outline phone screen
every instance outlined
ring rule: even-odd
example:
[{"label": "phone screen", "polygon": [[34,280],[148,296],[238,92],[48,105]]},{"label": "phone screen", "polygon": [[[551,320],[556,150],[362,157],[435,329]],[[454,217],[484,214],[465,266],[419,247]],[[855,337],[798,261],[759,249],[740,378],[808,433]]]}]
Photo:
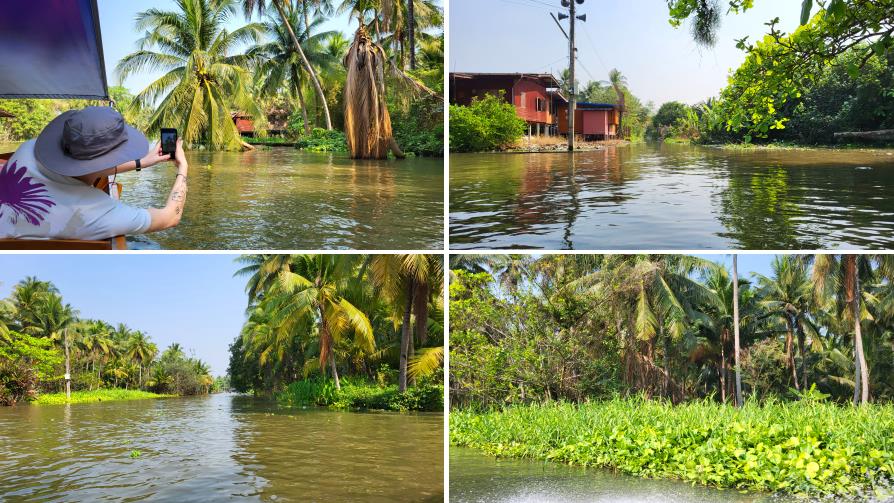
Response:
[{"label": "phone screen", "polygon": [[161,146],[163,155],[174,155],[176,149],[177,133],[176,129],[164,128],[161,131]]}]

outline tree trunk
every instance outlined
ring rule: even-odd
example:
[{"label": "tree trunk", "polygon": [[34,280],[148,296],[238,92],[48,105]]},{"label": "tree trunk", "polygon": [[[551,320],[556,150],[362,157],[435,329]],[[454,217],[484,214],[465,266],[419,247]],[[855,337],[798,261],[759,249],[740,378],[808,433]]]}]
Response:
[{"label": "tree trunk", "polygon": [[340,381],[335,360],[334,356],[334,352],[330,350],[328,357],[329,363],[334,380],[335,381],[336,389],[340,390]]},{"label": "tree trunk", "polygon": [[71,369],[70,364],[70,353],[68,335],[64,333],[63,337],[63,341],[65,361],[65,388],[66,396],[67,400],[70,400],[71,394],[71,378],[70,373]]},{"label": "tree trunk", "polygon": [[856,364],[860,369],[861,399],[861,404],[867,404],[869,400],[869,372],[864,352],[860,319],[861,309],[860,305],[861,289],[859,277],[859,271],[856,265],[856,256],[851,256],[855,263],[854,268],[854,289],[853,304],[855,323],[855,348],[857,361]]},{"label": "tree trunk", "polygon": [[407,7],[409,30],[408,29],[409,47],[410,69],[415,71],[416,67],[415,42],[415,24],[414,0],[407,0]]},{"label": "tree trunk", "polygon": [[277,9],[281,19],[288,31],[295,47],[300,57],[305,68],[309,74],[317,95],[320,97],[323,106],[326,124],[326,129],[332,130],[332,124],[327,102],[322,88],[316,73],[306,56],[283,8],[280,0],[274,0],[273,2]]},{"label": "tree trunk", "polygon": [[806,366],[806,336],[800,323],[796,323],[799,347],[799,353],[801,358],[801,362],[800,366],[801,370],[802,387],[803,391],[808,389],[808,382]]},{"label": "tree trunk", "polygon": [[725,338],[722,334],[721,338],[720,351],[721,364],[720,365],[720,377],[721,399],[722,403],[726,405],[727,399],[726,393],[727,391],[727,371],[726,367],[725,344]]},{"label": "tree trunk", "polygon": [[733,310],[734,332],[734,345],[735,385],[736,403],[738,407],[743,407],[743,399],[741,386],[740,357],[740,340],[739,317],[739,291],[737,265],[737,255],[733,254]]},{"label": "tree trunk", "polygon": [[798,379],[797,371],[794,360],[794,351],[793,347],[794,343],[793,341],[794,337],[793,330],[794,332],[794,325],[790,315],[786,312],[786,323],[788,329],[786,335],[785,347],[786,363],[790,370],[793,380],[793,385],[796,390],[800,390],[800,385]]},{"label": "tree trunk", "polygon": [[410,331],[410,324],[411,314],[414,296],[414,285],[411,281],[408,290],[407,301],[403,316],[401,332],[401,343],[399,369],[399,392],[405,392],[407,388],[407,375],[408,355],[410,347],[411,332]]}]

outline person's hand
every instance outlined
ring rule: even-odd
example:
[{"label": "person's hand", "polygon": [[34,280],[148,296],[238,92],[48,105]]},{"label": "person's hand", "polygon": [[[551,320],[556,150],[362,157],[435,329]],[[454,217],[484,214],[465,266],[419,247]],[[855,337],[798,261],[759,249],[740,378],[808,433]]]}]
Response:
[{"label": "person's hand", "polygon": [[141,159],[141,168],[147,168],[166,161],[170,160],[171,156],[167,154],[162,154],[161,143],[157,142],[151,146],[146,156]]},{"label": "person's hand", "polygon": [[186,169],[188,166],[183,148],[183,139],[178,139],[176,143],[176,147],[174,157],[174,161],[177,166],[182,169]]}]

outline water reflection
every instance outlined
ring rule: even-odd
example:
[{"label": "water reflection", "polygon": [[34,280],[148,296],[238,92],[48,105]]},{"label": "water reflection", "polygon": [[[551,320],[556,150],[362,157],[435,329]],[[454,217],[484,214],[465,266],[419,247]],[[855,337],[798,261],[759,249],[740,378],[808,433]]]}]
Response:
[{"label": "water reflection", "polygon": [[735,151],[679,145],[635,145],[592,152],[569,154],[457,154],[451,155],[451,248],[673,249],[717,249],[888,248],[894,238],[894,153],[883,150],[835,151],[819,149],[809,150]]},{"label": "water reflection", "polygon": [[[360,414],[313,410],[282,409],[272,403],[231,395],[205,397],[60,406],[0,408],[0,499],[39,501],[56,501],[63,493],[69,501],[135,500],[168,501],[216,501],[220,500],[277,501],[439,501],[443,499],[443,414]],[[131,451],[139,451],[139,457],[131,457]]]},{"label": "water reflection", "polygon": [[[190,152],[190,192],[182,223],[176,228],[133,240],[133,246],[181,249],[420,249],[441,247],[443,214],[443,160],[415,158],[401,161],[356,161],[342,155],[307,153],[288,148],[277,148],[244,153],[216,152]],[[141,206],[160,205],[166,199],[175,175],[173,168],[168,167],[121,175],[125,201]]]}]

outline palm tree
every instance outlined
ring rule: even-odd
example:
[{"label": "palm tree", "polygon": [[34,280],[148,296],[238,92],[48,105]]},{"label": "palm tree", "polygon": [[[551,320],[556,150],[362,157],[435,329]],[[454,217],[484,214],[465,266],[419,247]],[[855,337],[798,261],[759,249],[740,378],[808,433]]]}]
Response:
[{"label": "palm tree", "polygon": [[34,320],[40,334],[62,345],[64,351],[65,373],[65,383],[66,397],[70,400],[71,388],[71,348],[72,330],[77,320],[77,312],[68,304],[63,304],[61,296],[55,293],[48,293],[42,296],[34,312]]},{"label": "palm tree", "polygon": [[625,110],[626,101],[625,96],[625,91],[628,84],[626,77],[622,75],[620,71],[616,69],[612,69],[609,73],[609,81],[616,93],[619,107],[618,130],[618,136],[623,138],[623,117]]},{"label": "palm tree", "polygon": [[[771,265],[772,278],[757,274],[761,303],[770,315],[780,316],[786,329],[785,350],[786,360],[792,379],[794,388],[798,390],[807,388],[806,364],[806,335],[809,330],[815,335],[816,331],[810,321],[809,314],[813,300],[813,285],[808,277],[807,266],[802,258],[790,255],[775,257]],[[794,356],[794,339],[797,335],[801,360],[801,382],[799,382]]]},{"label": "palm tree", "polygon": [[871,263],[874,259],[881,264],[880,273],[890,279],[891,270],[891,260],[889,256],[853,255],[854,254],[836,255],[819,254],[814,258],[813,279],[817,295],[821,297],[831,296],[836,299],[836,304],[840,312],[854,324],[854,351],[855,367],[854,390],[854,404],[869,402],[869,372],[864,350],[862,331],[863,310],[860,303],[863,293],[861,286],[861,275],[866,276],[871,273]]},{"label": "palm tree", "polygon": [[110,337],[110,333],[104,323],[95,321],[83,321],[75,325],[75,330],[80,336],[78,342],[79,347],[87,354],[91,355],[93,369],[97,374],[97,381],[100,387],[102,387],[102,368],[103,360],[114,354],[115,350],[114,346],[114,342]]},{"label": "palm tree", "polygon": [[375,346],[372,327],[367,316],[345,297],[353,279],[352,272],[358,256],[346,255],[305,254],[292,257],[290,270],[281,270],[269,293],[274,322],[285,333],[295,333],[296,329],[312,325],[317,328],[320,345],[319,365],[322,371],[328,362],[337,389],[341,389],[333,346],[353,333],[353,343],[371,353]]},{"label": "palm tree", "polygon": [[305,81],[305,72],[302,60],[291,40],[291,34],[295,33],[306,57],[314,67],[332,67],[338,64],[338,59],[329,52],[326,42],[339,32],[331,31],[314,33],[326,19],[317,16],[310,20],[306,15],[303,20],[294,9],[287,17],[292,29],[287,29],[281,22],[270,18],[264,25],[266,30],[272,41],[253,47],[247,54],[260,60],[257,73],[261,80],[262,93],[273,96],[280,89],[286,89],[292,97],[298,100],[303,117],[305,134],[309,134],[311,130],[304,94],[302,89]]},{"label": "palm tree", "polygon": [[138,363],[139,369],[138,385],[141,389],[143,384],[142,375],[143,366],[147,362],[151,362],[155,357],[157,353],[157,346],[149,339],[147,335],[140,331],[134,331],[129,337],[126,342],[125,354],[127,358]]},{"label": "palm tree", "polygon": [[11,301],[16,311],[16,315],[20,322],[22,331],[29,334],[34,335],[34,329],[37,322],[36,319],[37,311],[42,304],[45,296],[49,294],[59,294],[58,289],[50,282],[38,280],[36,277],[28,276],[17,284],[14,288],[11,297]]},{"label": "palm tree", "polygon": [[[372,261],[371,270],[373,281],[389,301],[390,305],[402,311],[402,319],[398,385],[400,393],[407,389],[408,363],[413,356],[414,347],[411,332],[411,317],[415,315],[416,337],[421,345],[425,345],[427,338],[428,311],[432,293],[439,292],[443,279],[443,265],[439,256],[416,254],[395,254],[391,255],[377,255]],[[438,359],[437,353],[433,352],[428,356]]]},{"label": "palm tree", "polygon": [[149,119],[148,127],[153,131],[165,126],[178,125],[185,143],[206,143],[214,148],[234,149],[244,145],[231,118],[231,113],[239,109],[257,117],[262,115],[249,91],[249,59],[246,55],[232,54],[233,48],[244,43],[259,43],[264,27],[258,23],[252,23],[231,32],[224,28],[235,13],[236,0],[175,0],[178,11],[165,11],[153,8],[137,14],[137,30],[149,30],[140,41],[138,50],[124,57],[118,64],[116,70],[121,79],[144,70],[164,71],[163,75],[143,89],[135,98],[135,107],[150,107],[160,100],[157,108]]},{"label": "palm tree", "polygon": [[[316,71],[313,67],[303,49],[300,41],[294,30],[292,25],[289,21],[289,16],[287,9],[292,10],[291,2],[284,2],[284,0],[270,0],[270,1],[278,13],[283,25],[288,31],[294,47],[300,58],[305,70],[309,75],[318,99],[321,103],[324,111],[325,122],[327,130],[333,130],[332,122],[325,94]],[[243,9],[246,17],[250,17],[255,11],[260,15],[263,16],[267,8],[267,0],[242,0]],[[318,6],[329,3],[318,1],[313,3]],[[307,2],[303,2],[304,12],[307,13]]]}]

